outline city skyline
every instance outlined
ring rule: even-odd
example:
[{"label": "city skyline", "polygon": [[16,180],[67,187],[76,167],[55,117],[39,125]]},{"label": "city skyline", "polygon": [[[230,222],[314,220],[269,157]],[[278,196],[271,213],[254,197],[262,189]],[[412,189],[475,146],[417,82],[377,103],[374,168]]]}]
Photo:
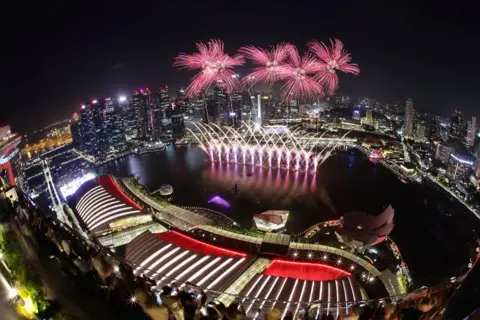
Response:
[{"label": "city skyline", "polygon": [[[12,31],[7,38],[7,58],[3,63],[3,90],[0,102],[5,107],[16,106],[3,120],[23,132],[34,125],[52,123],[52,114],[64,116],[76,110],[86,97],[114,96],[131,92],[134,88],[168,84],[173,87],[188,84],[192,73],[180,72],[171,66],[174,56],[181,52],[189,52],[195,43],[217,37],[225,41],[226,52],[233,55],[239,47],[250,44],[265,47],[284,41],[289,41],[300,47],[313,39],[324,41],[337,37],[343,41],[363,71],[358,77],[340,76],[341,82],[338,92],[342,94],[373,97],[382,101],[403,102],[408,97],[412,97],[419,109],[448,114],[454,109],[461,109],[469,117],[474,111],[478,99],[474,84],[475,64],[462,69],[455,63],[443,63],[460,50],[473,58],[477,49],[469,44],[468,38],[479,29],[453,9],[438,7],[426,12],[408,12],[407,7],[388,7],[362,8],[355,4],[341,8],[323,8],[318,12],[307,5],[296,8],[299,14],[291,16],[289,6],[280,4],[273,7],[260,3],[253,6],[244,5],[231,9],[191,3],[136,6],[133,12],[126,6],[105,2],[93,10],[76,4],[68,4],[26,8],[13,5],[5,11],[11,14],[4,20]],[[90,17],[88,24],[79,23],[78,17],[83,15]],[[17,25],[18,16],[29,21],[28,25]],[[242,72],[246,75],[253,65],[249,64]],[[454,40],[456,45],[445,45],[445,41]],[[32,115],[25,120],[25,111]],[[246,20],[258,22],[250,25]],[[285,18],[292,23],[284,24]],[[445,26],[444,20],[452,22]]]}]

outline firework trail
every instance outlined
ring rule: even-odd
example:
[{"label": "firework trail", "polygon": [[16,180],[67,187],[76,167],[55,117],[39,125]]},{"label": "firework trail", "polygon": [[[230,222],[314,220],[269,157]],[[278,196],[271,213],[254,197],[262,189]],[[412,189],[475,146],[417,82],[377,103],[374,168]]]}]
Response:
[{"label": "firework trail", "polygon": [[181,69],[196,70],[201,69],[192,79],[192,81],[186,90],[187,97],[199,93],[206,89],[212,84],[216,84],[226,88],[227,92],[232,92],[240,87],[240,83],[233,70],[234,67],[241,66],[246,62],[242,55],[237,54],[233,56],[224,53],[224,44],[222,40],[213,39],[205,43],[196,43],[198,52],[191,54],[182,53],[175,57],[173,65]]},{"label": "firework trail", "polygon": [[270,51],[265,49],[249,45],[240,48],[238,51],[255,64],[260,66],[255,68],[254,68],[250,74],[244,78],[243,84],[249,87],[259,82],[264,83],[269,86],[273,85],[274,82],[281,80],[280,75],[293,47],[290,43],[281,43],[280,44],[273,46]]},{"label": "firework trail", "polygon": [[296,99],[301,97],[306,98],[311,98],[324,96],[324,92],[321,84],[313,76],[324,69],[323,63],[308,53],[301,57],[296,47],[292,46],[289,57],[286,64],[281,68],[279,78],[286,81],[281,90],[282,96],[287,100]]},{"label": "firework trail", "polygon": [[317,56],[323,63],[323,67],[316,74],[315,79],[325,86],[328,94],[333,94],[338,86],[339,79],[336,71],[339,70],[345,73],[350,73],[355,75],[359,74],[360,70],[357,64],[351,62],[351,54],[345,50],[342,42],[338,39],[330,40],[331,47],[328,47],[325,43],[314,40],[308,43],[309,50]]}]

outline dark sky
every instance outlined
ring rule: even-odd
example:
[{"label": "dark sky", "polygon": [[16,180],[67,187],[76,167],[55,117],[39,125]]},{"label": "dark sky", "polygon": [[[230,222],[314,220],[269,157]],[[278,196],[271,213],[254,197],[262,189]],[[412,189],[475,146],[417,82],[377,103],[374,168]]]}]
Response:
[{"label": "dark sky", "polygon": [[339,92],[355,96],[367,96],[389,102],[404,101],[406,97],[413,97],[416,108],[448,114],[453,108],[462,109],[467,114],[480,114],[480,83],[479,79],[480,37],[480,24],[475,8],[464,7],[457,1],[449,6],[416,2],[398,1],[398,5],[369,2],[362,6],[356,1],[315,1],[310,3],[305,1],[190,1],[183,0],[143,2],[100,1],[52,1],[39,1],[36,5],[18,1],[3,2],[0,17],[2,38],[0,68],[1,86],[0,90],[1,124],[10,123],[15,131],[26,132],[71,114],[81,103],[94,97],[130,93],[133,88],[159,86],[166,83],[173,87],[187,83],[191,73],[171,67],[172,59],[178,53],[195,51],[194,42],[217,37],[226,41],[226,52],[233,53],[240,45],[249,44],[265,46],[282,41],[289,41],[304,49],[304,44],[313,39],[326,41],[330,37],[338,37],[343,41],[362,71],[359,76],[341,76]]}]

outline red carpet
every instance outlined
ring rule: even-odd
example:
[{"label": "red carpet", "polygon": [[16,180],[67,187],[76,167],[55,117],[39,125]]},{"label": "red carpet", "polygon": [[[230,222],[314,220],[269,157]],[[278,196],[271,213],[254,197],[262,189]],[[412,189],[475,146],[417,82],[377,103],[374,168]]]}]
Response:
[{"label": "red carpet", "polygon": [[263,273],[266,275],[281,277],[286,277],[304,280],[314,280],[318,281],[339,279],[351,275],[349,272],[335,267],[323,264],[315,263],[298,262],[281,260],[274,260]]},{"label": "red carpet", "polygon": [[98,178],[98,183],[111,195],[116,199],[127,204],[127,205],[131,206],[136,209],[141,210],[143,209],[132,200],[118,187],[116,183],[111,176],[101,176],[99,177]]},{"label": "red carpet", "polygon": [[197,253],[202,253],[206,255],[224,256],[235,257],[244,257],[248,256],[244,253],[234,251],[225,249],[203,242],[190,237],[175,231],[170,231],[168,232],[160,233],[155,235],[159,238],[170,243],[172,243],[187,250],[190,250]]}]

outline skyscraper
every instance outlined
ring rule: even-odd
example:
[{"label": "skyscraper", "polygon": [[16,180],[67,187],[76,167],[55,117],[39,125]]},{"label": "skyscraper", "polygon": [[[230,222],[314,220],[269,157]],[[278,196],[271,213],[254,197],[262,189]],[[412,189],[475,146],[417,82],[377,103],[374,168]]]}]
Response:
[{"label": "skyscraper", "polygon": [[108,155],[113,156],[121,152],[126,151],[127,147],[125,135],[123,115],[122,109],[122,105],[120,101],[115,101],[107,97],[106,102],[106,113],[108,148]]},{"label": "skyscraper", "polygon": [[468,155],[464,155],[459,153],[451,153],[449,163],[447,167],[447,175],[450,179],[458,181],[467,181],[474,164],[474,160],[472,156]]},{"label": "skyscraper", "polygon": [[417,124],[416,128],[415,137],[417,141],[424,141],[425,139],[426,126],[423,124]]},{"label": "skyscraper", "polygon": [[148,122],[148,114],[151,101],[150,91],[148,89],[140,89],[139,91],[135,91],[134,95],[132,97],[132,106],[134,110],[135,119],[135,123],[136,137],[146,137],[149,131]]},{"label": "skyscraper", "polygon": [[168,93],[168,86],[166,85],[159,88],[153,95],[153,101],[150,113],[149,114],[149,123],[151,134],[155,137],[159,137],[163,132],[165,128],[171,124],[171,114],[170,110],[171,108],[170,101]]},{"label": "skyscraper", "polygon": [[462,141],[465,139],[466,133],[466,125],[464,120],[462,116],[462,112],[459,110],[454,110],[454,113],[451,115],[450,120],[450,136],[455,139],[458,139]]},{"label": "skyscraper", "polygon": [[405,109],[404,127],[404,131],[403,135],[406,137],[412,137],[413,135],[413,131],[414,127],[413,123],[414,115],[413,101],[410,97],[406,100]]},{"label": "skyscraper", "polygon": [[107,111],[106,104],[110,100],[102,99],[94,100],[82,106],[80,113],[80,120],[81,122],[80,127],[82,139],[82,150],[93,156],[98,160],[102,161],[106,158],[108,147],[108,128],[106,118]]},{"label": "skyscraper", "polygon": [[477,129],[476,118],[475,116],[471,118],[473,119],[469,121],[468,122],[467,134],[466,139],[466,145],[471,149],[473,149],[475,143],[476,131]]}]

